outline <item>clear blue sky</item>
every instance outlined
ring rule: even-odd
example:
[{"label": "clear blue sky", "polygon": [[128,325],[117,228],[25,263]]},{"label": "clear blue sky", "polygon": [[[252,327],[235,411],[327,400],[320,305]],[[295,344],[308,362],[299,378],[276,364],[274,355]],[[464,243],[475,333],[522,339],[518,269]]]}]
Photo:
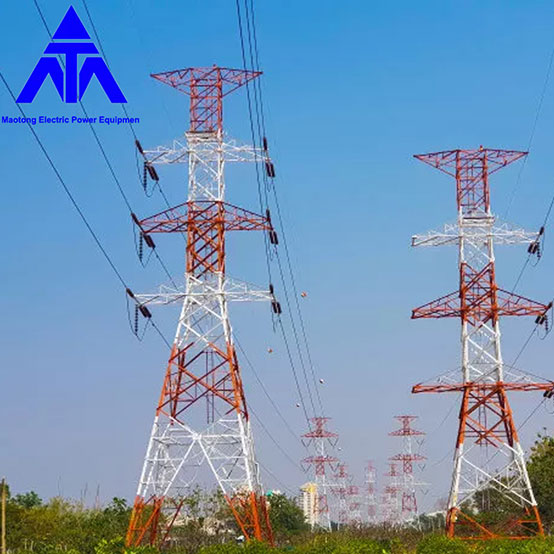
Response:
[{"label": "clear blue sky", "polygon": [[[554,13],[550,2],[347,2],[307,1],[256,2],[268,131],[300,289],[309,293],[302,301],[326,410],[341,438],[342,454],[358,479],[368,458],[376,459],[381,476],[386,458],[395,452],[394,439],[387,436],[394,414],[420,414],[419,427],[430,433],[423,448],[429,459],[423,478],[431,484],[422,504],[430,508],[448,489],[457,410],[454,397],[411,397],[410,385],[459,365],[459,322],[411,322],[411,308],[457,288],[455,249],[411,251],[409,237],[455,218],[454,184],[447,177],[412,159],[411,154],[460,147],[526,148],[553,45]],[[89,503],[99,482],[102,497],[133,497],[167,357],[166,348],[153,332],[139,345],[128,330],[124,294],[67,200],[25,126],[2,126],[3,234],[0,402],[0,474],[6,474],[15,492],[34,489],[46,498],[59,493],[78,498],[87,485]],[[234,2],[88,1],[113,72],[128,99],[129,115],[142,119],[136,130],[145,146],[163,145],[187,128],[187,98],[147,77],[151,72],[214,64],[240,68],[241,62]],[[88,127],[37,127],[51,155],[133,289],[151,291],[166,278],[154,262],[144,271],[135,258],[131,223]],[[297,434],[305,429],[282,343],[272,331],[266,306],[234,307],[233,324],[253,363]],[[548,86],[530,156],[507,219],[537,229],[554,189],[551,155],[554,82]],[[0,4],[2,71],[17,94],[49,40],[32,1]],[[163,208],[159,196],[146,200],[137,181],[133,140],[127,126],[97,129],[136,212],[145,216]],[[230,274],[248,281],[266,284],[260,238],[232,240]],[[272,411],[248,367],[243,363],[248,401],[292,458],[301,459],[303,452]],[[293,490],[306,478],[285,459],[254,421],[258,455],[264,465]],[[545,302],[552,297],[553,246],[548,234],[544,259],[525,274],[519,292]],[[552,341],[533,340],[519,364],[532,372],[552,377]],[[256,208],[255,172],[251,168],[229,176],[229,200]],[[511,288],[525,257],[525,247],[497,249],[499,284]],[[225,107],[228,134],[246,141],[249,135],[244,94],[236,93]],[[32,115],[74,115],[79,109],[62,104],[49,84],[26,109]],[[514,165],[493,177],[493,207],[503,215],[520,169]],[[504,321],[504,353],[508,362],[516,354],[533,325],[528,321]],[[165,236],[156,242],[175,276],[183,272],[182,243]],[[162,171],[165,190],[174,203],[182,202],[186,193],[184,170]],[[90,114],[120,115],[94,84],[84,100]],[[542,425],[552,428],[552,416],[541,409],[521,432],[526,448]],[[70,5],[64,0],[41,1],[48,24],[54,29]],[[540,399],[531,394],[514,402],[519,423]],[[175,311],[161,310],[155,314],[168,337],[174,335]],[[15,106],[2,87],[0,115],[18,115]],[[283,488],[279,481],[264,472],[266,486]],[[86,23],[83,5],[75,0],[74,7]]]}]

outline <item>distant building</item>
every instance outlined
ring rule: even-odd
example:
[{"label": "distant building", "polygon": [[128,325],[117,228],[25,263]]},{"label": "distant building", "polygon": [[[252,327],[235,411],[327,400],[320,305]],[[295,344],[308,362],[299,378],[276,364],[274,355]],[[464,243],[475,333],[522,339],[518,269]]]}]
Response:
[{"label": "distant building", "polygon": [[312,528],[319,524],[319,515],[317,510],[318,502],[318,488],[316,483],[308,482],[301,486],[300,490],[302,491],[301,502],[301,507],[306,521]]}]

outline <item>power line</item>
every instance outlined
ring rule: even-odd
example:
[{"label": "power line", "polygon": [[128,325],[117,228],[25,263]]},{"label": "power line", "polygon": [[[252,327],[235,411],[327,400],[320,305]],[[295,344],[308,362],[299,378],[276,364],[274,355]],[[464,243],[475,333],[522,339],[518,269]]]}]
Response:
[{"label": "power line", "polygon": [[297,469],[301,469],[297,461],[293,460],[287,452],[283,448],[278,442],[273,435],[267,428],[263,421],[256,413],[250,405],[249,407],[249,411],[254,416],[258,423],[270,439],[274,444],[291,464]]},{"label": "power line", "polygon": [[[121,273],[110,256],[83,212],[53,161],[46,148],[21,107],[17,102],[16,98],[12,90],[2,72],[0,70],[0,77],[13,101],[18,109],[54,173],[74,208],[96,244],[102,255],[125,290],[126,292],[131,290],[128,286]],[[161,331],[150,316],[151,324],[168,347],[171,348],[171,344],[167,340]]]},{"label": "power line", "polygon": [[[283,221],[275,190],[271,184],[267,173],[262,171],[263,188],[259,182],[260,177],[257,165],[256,170],[259,190],[263,191],[263,196],[267,206],[269,202],[267,191],[273,188],[274,192],[281,233],[285,247],[285,252],[288,265],[288,270],[293,286],[297,311],[310,366],[315,391],[318,401],[320,411],[323,411],[322,403],[313,368],[313,363],[306,335],[305,326],[296,296],[298,293],[291,264]],[[317,413],[312,394],[311,386],[308,379],[306,367],[294,316],[289,297],[288,288],[280,258],[275,248],[275,256],[278,266],[291,326],[300,364],[303,374],[307,392],[314,415]],[[257,138],[254,129],[250,94],[248,95],[251,130],[252,138],[255,149],[262,140],[262,134],[265,138],[265,120],[263,110],[263,101],[261,95],[261,85],[255,80],[253,84],[253,102],[256,115]],[[250,4],[245,0],[246,23],[250,63],[254,70],[260,71],[259,60],[252,1]],[[239,0],[236,3],[241,43],[241,51],[244,65],[246,68],[246,61],[245,44],[241,10]],[[281,323],[281,332],[286,336],[286,330]],[[303,395],[299,389],[299,395],[303,400]]]},{"label": "power line", "polygon": [[[285,330],[282,323],[281,318],[278,317],[278,325],[282,333],[286,348],[289,361],[293,374],[300,402],[307,422],[309,423],[309,418],[302,391],[297,375]],[[246,56],[242,14],[240,4],[240,0],[236,0],[236,7],[240,41],[242,60],[245,71],[248,66]],[[256,177],[260,209],[263,214],[268,204],[267,199],[267,192],[260,179],[260,169],[257,163],[255,163]],[[252,110],[252,100],[248,81],[246,87],[251,137],[254,149],[256,150],[258,143],[255,131]],[[266,262],[269,280],[271,283],[270,247],[267,235],[264,235]],[[286,285],[283,280],[283,285],[286,294]],[[309,388],[307,393],[311,394]]]},{"label": "power line", "polygon": [[[530,136],[527,145],[526,151],[529,152],[531,148],[534,138],[538,122],[542,108],[553,65],[554,61],[554,48],[553,48],[550,55],[545,78],[540,96],[531,130]],[[506,218],[511,208],[517,190],[519,186],[522,174],[527,162],[527,155],[521,165],[516,180],[516,182],[512,190],[510,198],[504,216]]]},{"label": "power line", "polygon": [[[134,213],[133,212],[130,202],[117,176],[100,138],[91,122],[83,102],[79,100],[80,106],[87,120],[89,127],[100,150],[102,156],[105,162],[117,188],[130,214]],[[82,1],[84,6],[93,30],[94,34],[106,63],[108,63],[105,53],[89,10],[85,0]],[[160,265],[170,281],[177,288],[176,284],[166,265],[154,247],[153,249],[154,254]],[[53,40],[52,34],[37,0],[33,0],[42,22],[51,40]],[[129,119],[129,125],[136,140],[138,140],[132,124]],[[127,118],[129,118],[125,105],[120,104]],[[64,61],[58,56],[63,66],[65,67]]]},{"label": "power line", "polygon": [[[284,247],[290,282],[291,282],[295,301],[295,306],[299,321],[309,365],[314,387],[320,410],[323,412],[323,406],[315,374],[314,365],[308,340],[303,316],[298,299],[298,291],[295,277],[292,265],[285,228],[283,220],[278,196],[276,188],[273,184],[269,185],[269,178],[265,172],[263,176],[266,188],[273,191],[274,201],[277,211],[278,219]],[[253,0],[244,0],[248,31],[251,63],[255,70],[260,71],[259,51],[257,38],[255,17]],[[263,97],[262,92],[262,83],[258,80],[253,81],[258,129],[259,136],[266,136],[266,130]],[[300,360],[305,372],[303,359]],[[302,357],[299,346],[299,356]],[[296,335],[296,329],[292,330]],[[282,263],[278,260],[278,264]]]},{"label": "power line", "polygon": [[236,333],[234,333],[234,342],[238,347],[243,357],[246,361],[261,388],[277,414],[283,422],[286,428],[294,438],[298,438],[297,434],[292,428],[277,405],[268,391],[255,368],[255,367],[247,355],[241,344],[238,339]]}]

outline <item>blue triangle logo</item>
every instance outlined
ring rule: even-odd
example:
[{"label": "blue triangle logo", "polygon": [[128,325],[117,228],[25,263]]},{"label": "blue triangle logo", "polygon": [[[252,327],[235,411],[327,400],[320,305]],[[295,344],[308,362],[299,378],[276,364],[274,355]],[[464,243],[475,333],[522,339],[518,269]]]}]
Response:
[{"label": "blue triangle logo", "polygon": [[90,39],[89,35],[73,7],[70,6],[64,17],[53,36],[54,39]]}]

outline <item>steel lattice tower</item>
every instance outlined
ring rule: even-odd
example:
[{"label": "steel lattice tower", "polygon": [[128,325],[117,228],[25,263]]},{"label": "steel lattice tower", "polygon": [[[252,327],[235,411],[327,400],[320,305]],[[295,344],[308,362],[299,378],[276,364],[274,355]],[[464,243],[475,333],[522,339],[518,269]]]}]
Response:
[{"label": "steel lattice tower", "polygon": [[260,215],[226,203],[224,171],[226,162],[268,161],[267,152],[248,146],[241,146],[226,140],[223,131],[223,98],[261,73],[213,66],[209,68],[191,68],[152,75],[156,79],[190,96],[190,129],[185,134],[186,142],[175,141],[172,146],[146,151],[137,143],[138,150],[144,155],[147,172],[157,181],[156,164],[188,163],[188,197],[186,202],[140,221],[134,216],[140,235],[149,244],[154,233],[181,233],[186,239],[186,271],[184,289],[161,287],[158,294],[136,296],[142,306],[179,302],[183,305],[156,412],[126,539],[127,545],[164,544],[173,525],[181,520],[185,495],[202,470],[214,476],[245,538],[272,542],[272,534],[256,460],[248,411],[228,313],[229,301],[268,300],[276,304],[272,291],[252,290],[250,286],[226,277],[226,231],[273,231],[269,214]]},{"label": "steel lattice tower", "polygon": [[314,449],[314,454],[304,459],[303,463],[314,468],[315,476],[315,481],[317,485],[317,507],[318,523],[321,527],[331,530],[331,525],[330,508],[328,500],[328,493],[333,491],[334,486],[327,477],[327,467],[332,469],[338,461],[336,457],[329,455],[327,451],[330,447],[334,448],[338,440],[338,434],[330,431],[326,428],[327,422],[331,419],[326,417],[315,417],[310,419],[312,426],[308,432],[302,435],[305,446],[310,446]]},{"label": "steel lattice tower", "polygon": [[337,522],[339,527],[348,524],[348,513],[347,496],[348,486],[350,478],[348,474],[346,464],[342,463],[337,465],[337,470],[334,474],[334,483],[332,491],[336,499]]},{"label": "steel lattice tower", "polygon": [[358,486],[352,484],[347,487],[348,507],[348,519],[350,524],[356,526],[360,526],[362,522],[361,506],[360,491]]},{"label": "steel lattice tower", "polygon": [[400,503],[399,494],[401,490],[400,480],[401,476],[395,462],[389,462],[389,471],[385,473],[385,477],[388,477],[388,483],[383,490],[382,515],[383,522],[395,525],[399,522],[400,516]]},{"label": "steel lattice tower", "polygon": [[[448,225],[441,231],[413,237],[412,246],[456,245],[459,253],[459,290],[413,310],[412,319],[456,317],[461,319],[461,380],[458,372],[446,374],[431,384],[414,386],[413,393],[461,391],[462,397],[453,474],[448,504],[446,529],[449,536],[457,535],[475,538],[489,538],[497,536],[520,538],[534,534],[543,535],[543,529],[507,396],[508,391],[550,390],[552,382],[537,382],[528,375],[504,364],[501,352],[500,316],[535,316],[537,324],[544,323],[550,306],[530,300],[498,287],[496,282],[493,244],[534,243],[538,235],[500,223],[491,212],[489,175],[525,156],[526,152],[481,148],[474,150],[454,150],[420,155],[416,158],[455,178],[458,219],[456,225]],[[522,516],[493,528],[479,522],[468,511],[477,494],[491,487],[518,506]]]},{"label": "steel lattice tower", "polygon": [[411,423],[417,419],[417,416],[408,415],[394,416],[402,425],[400,429],[389,433],[390,436],[398,437],[402,437],[403,441],[403,452],[390,458],[391,461],[401,464],[402,471],[401,486],[401,517],[404,520],[416,515],[418,510],[417,506],[416,489],[422,483],[417,483],[414,476],[414,462],[425,461],[425,457],[414,452],[412,437],[423,436],[425,433],[412,428]]},{"label": "steel lattice tower", "polygon": [[367,519],[369,524],[375,523],[377,514],[377,503],[375,486],[376,488],[376,472],[375,467],[372,461],[368,461],[365,474],[365,479],[367,498]]}]

